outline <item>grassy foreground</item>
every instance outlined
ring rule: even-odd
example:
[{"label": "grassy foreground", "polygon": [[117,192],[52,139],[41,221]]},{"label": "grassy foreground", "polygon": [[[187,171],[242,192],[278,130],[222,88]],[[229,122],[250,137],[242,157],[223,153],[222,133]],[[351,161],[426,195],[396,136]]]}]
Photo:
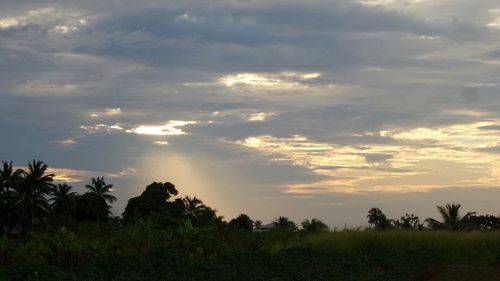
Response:
[{"label": "grassy foreground", "polygon": [[131,225],[110,224],[106,225],[86,224],[76,224],[71,227],[56,228],[37,234],[25,241],[15,241],[0,237],[0,280],[229,280],[499,280],[500,248],[500,232],[390,231],[386,232],[362,231],[331,232],[309,235],[283,232],[253,233],[205,228],[195,228],[188,224],[172,229],[163,229],[148,221]]}]

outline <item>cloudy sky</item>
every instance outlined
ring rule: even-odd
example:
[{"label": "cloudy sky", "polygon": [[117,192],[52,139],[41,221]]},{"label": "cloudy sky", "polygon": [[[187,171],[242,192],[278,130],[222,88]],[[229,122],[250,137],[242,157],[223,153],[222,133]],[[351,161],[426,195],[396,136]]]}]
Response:
[{"label": "cloudy sky", "polygon": [[274,1],[252,0],[169,1],[149,0],[85,1],[4,0],[0,4],[0,157],[22,167],[32,158],[44,160],[58,174],[58,180],[71,182],[80,193],[91,177],[103,176],[115,186],[115,214],[121,214],[128,198],[138,195],[151,181],[172,181],[183,195],[196,195],[229,219],[242,212],[266,222],[282,214],[300,222],[303,218],[318,217],[334,227],[366,225],[366,213],[370,207],[379,206],[390,218],[413,212],[423,218],[436,215],[435,205],[460,201],[466,211],[500,214],[500,5],[497,0],[362,0]]}]

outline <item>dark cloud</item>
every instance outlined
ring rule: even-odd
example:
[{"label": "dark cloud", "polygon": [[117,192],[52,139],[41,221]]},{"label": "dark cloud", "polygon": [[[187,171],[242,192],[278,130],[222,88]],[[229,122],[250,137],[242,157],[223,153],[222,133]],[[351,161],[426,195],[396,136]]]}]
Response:
[{"label": "dark cloud", "polygon": [[500,130],[500,126],[496,125],[492,125],[488,126],[483,126],[479,127],[479,129],[486,130]]},{"label": "dark cloud", "polygon": [[[171,180],[180,183],[186,192],[197,193],[228,215],[245,210],[266,219],[269,214],[288,209],[291,216],[300,217],[305,208],[295,208],[300,203],[289,194],[283,194],[283,187],[289,184],[302,184],[330,179],[345,180],[350,177],[329,177],[320,175],[306,168],[231,144],[235,141],[262,135],[285,138],[295,135],[306,136],[310,141],[340,146],[393,145],[399,142],[380,133],[385,130],[400,131],[499,120],[499,70],[495,62],[499,55],[497,30],[487,26],[493,19],[489,10],[498,4],[494,1],[424,1],[418,4],[374,6],[348,1],[208,1],[202,5],[197,1],[172,2],[145,0],[139,6],[136,1],[22,1],[0,3],[0,126],[5,133],[0,134],[1,158],[22,164],[33,157],[45,160],[52,166],[101,172],[107,174],[132,167],[138,170],[136,179],[113,177],[120,202],[116,209],[120,212],[125,200],[153,180]],[[398,205],[376,195],[357,195],[339,194],[313,199],[305,205],[313,207],[307,215],[371,207],[372,202],[390,205],[394,213],[409,199],[416,206],[436,194],[443,198],[453,192],[437,191],[433,194],[392,197],[404,201]],[[183,136],[156,136],[127,133],[127,129],[165,124],[170,120],[198,121],[197,125],[185,126]],[[396,168],[383,165],[392,160],[393,154],[376,152],[360,154],[370,165],[354,168],[393,173],[412,172],[412,167]],[[256,73],[282,86],[242,85],[227,86],[218,81],[219,77],[247,72]],[[122,126],[123,130],[88,132],[80,126],[99,126]],[[313,79],[286,78],[285,71],[301,74],[314,72],[322,75]],[[268,119],[250,122],[247,117],[255,113],[274,113]],[[254,210],[247,199],[270,202],[261,210]],[[478,127],[485,133],[499,131],[497,124]],[[356,211],[345,220],[363,223],[356,218],[366,216]],[[422,148],[441,148],[434,142],[419,143]],[[107,115],[103,113],[112,108],[121,108],[121,114]],[[490,147],[480,151],[498,155],[498,147]],[[345,166],[319,165],[321,169],[336,170]],[[166,141],[169,145],[157,146],[154,141]],[[341,218],[330,223],[343,223]],[[471,194],[464,190],[462,198]]]}]

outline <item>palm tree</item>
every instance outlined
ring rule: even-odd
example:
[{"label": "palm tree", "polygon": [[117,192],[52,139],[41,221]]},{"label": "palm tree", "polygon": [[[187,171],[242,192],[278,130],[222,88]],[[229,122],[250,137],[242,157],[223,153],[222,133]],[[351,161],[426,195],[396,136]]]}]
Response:
[{"label": "palm tree", "polygon": [[184,201],[185,209],[185,214],[191,219],[195,218],[202,212],[206,209],[206,207],[200,199],[196,198],[196,196],[192,197],[187,196],[182,200]]},{"label": "palm tree", "polygon": [[305,232],[312,233],[328,231],[329,229],[327,225],[320,220],[315,218],[314,218],[310,220],[306,220],[301,223],[302,225],[302,227]]},{"label": "palm tree", "polygon": [[28,163],[28,171],[23,173],[23,179],[16,191],[20,201],[19,203],[23,211],[24,227],[24,231],[29,231],[34,223],[39,220],[48,215],[49,205],[46,197],[50,191],[54,186],[52,183],[54,174],[46,174],[48,167],[44,162],[34,160],[30,163]]},{"label": "palm tree", "polygon": [[14,171],[12,162],[4,162],[3,160],[0,170],[0,226],[4,231],[5,233],[10,234],[15,224],[20,222],[20,215],[19,211],[15,208],[18,202],[18,198],[16,196],[15,190],[23,179],[23,175],[24,171],[20,169]]},{"label": "palm tree", "polygon": [[283,216],[280,216],[280,217],[274,220],[273,223],[276,229],[285,231],[289,231],[291,232],[297,230],[297,225],[292,221],[288,218]]},{"label": "palm tree", "polygon": [[100,221],[100,215],[101,201],[103,201],[107,209],[110,209],[106,202],[112,203],[117,200],[115,196],[108,194],[112,189],[113,185],[105,183],[104,177],[98,177],[96,178],[92,178],[91,185],[86,185],[86,188],[89,190],[88,193],[93,195],[96,203],[97,211],[97,223],[101,222]]},{"label": "palm tree", "polygon": [[36,191],[40,191],[45,193],[49,193],[54,187],[52,183],[55,176],[54,174],[47,174],[48,166],[42,161],[38,161],[34,160],[30,163],[28,163],[28,170],[26,174],[26,179],[31,188],[35,189]]},{"label": "palm tree", "polygon": [[369,224],[374,225],[375,228],[380,230],[384,230],[391,227],[393,222],[389,219],[387,219],[386,215],[378,208],[375,207],[370,209],[368,214],[367,216]]},{"label": "palm tree", "polygon": [[76,193],[74,192],[70,192],[73,187],[65,183],[59,184],[51,191],[52,198],[48,200],[52,202],[51,204],[51,208],[56,215],[65,216],[69,216],[70,210],[73,204]]},{"label": "palm tree", "polygon": [[466,223],[469,219],[476,212],[469,212],[465,214],[462,218],[459,214],[459,210],[461,206],[460,204],[447,204],[444,206],[437,206],[438,211],[442,218],[443,222],[438,221],[432,218],[428,218],[425,220],[431,228],[441,228],[455,230],[460,230],[464,228]]}]

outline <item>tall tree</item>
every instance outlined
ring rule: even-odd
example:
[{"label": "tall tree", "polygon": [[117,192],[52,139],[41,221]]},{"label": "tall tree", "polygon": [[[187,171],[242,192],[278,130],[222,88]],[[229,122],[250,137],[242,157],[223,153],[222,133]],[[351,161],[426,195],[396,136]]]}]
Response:
[{"label": "tall tree", "polygon": [[51,192],[52,197],[48,200],[51,201],[51,208],[54,214],[58,216],[68,217],[72,208],[74,207],[75,203],[75,197],[76,193],[70,191],[73,187],[65,183],[61,184],[57,184]]},{"label": "tall tree", "polygon": [[28,231],[32,229],[33,224],[41,220],[49,214],[49,206],[47,196],[54,185],[52,184],[55,174],[47,174],[48,167],[45,163],[41,161],[34,160],[28,164],[28,171],[22,173],[24,177],[17,188],[16,191],[20,201],[19,203],[22,210],[22,214],[24,222],[24,231]]},{"label": "tall tree", "polygon": [[[106,184],[104,177],[98,177],[96,178],[92,178],[90,185],[86,185],[89,194],[93,195],[93,200],[95,203],[97,210],[104,207],[109,210],[110,207],[107,202],[111,203],[116,201],[116,197],[108,193],[112,190],[113,184]],[[98,224],[100,222],[100,211],[97,211],[96,219]],[[105,204],[105,207],[100,205]]]},{"label": "tall tree", "polygon": [[447,204],[444,206],[437,206],[438,211],[441,216],[443,221],[441,222],[432,218],[428,218],[424,221],[428,223],[429,227],[436,229],[436,228],[456,230],[460,230],[464,229],[470,217],[476,213],[474,212],[468,212],[462,217],[459,213],[461,206],[460,204]]},{"label": "tall tree", "polygon": [[163,183],[159,182],[154,182],[147,186],[140,196],[130,198],[124,211],[123,216],[125,222],[132,222],[140,218],[144,218],[152,214],[168,212],[172,216],[179,219],[184,213],[184,201],[179,198],[172,202],[168,202],[170,198],[178,194],[178,192],[174,184],[167,182]]},{"label": "tall tree", "polygon": [[387,219],[386,215],[378,208],[375,207],[370,209],[368,214],[367,216],[369,224],[373,225],[376,229],[380,230],[384,230],[391,227],[393,222],[389,219]]},{"label": "tall tree", "polygon": [[0,169],[0,233],[2,229],[5,233],[10,234],[15,224],[21,222],[21,215],[18,208],[17,208],[19,200],[15,190],[19,185],[23,179],[24,171],[20,169],[14,170],[12,162],[8,162],[2,161],[2,165]]}]

